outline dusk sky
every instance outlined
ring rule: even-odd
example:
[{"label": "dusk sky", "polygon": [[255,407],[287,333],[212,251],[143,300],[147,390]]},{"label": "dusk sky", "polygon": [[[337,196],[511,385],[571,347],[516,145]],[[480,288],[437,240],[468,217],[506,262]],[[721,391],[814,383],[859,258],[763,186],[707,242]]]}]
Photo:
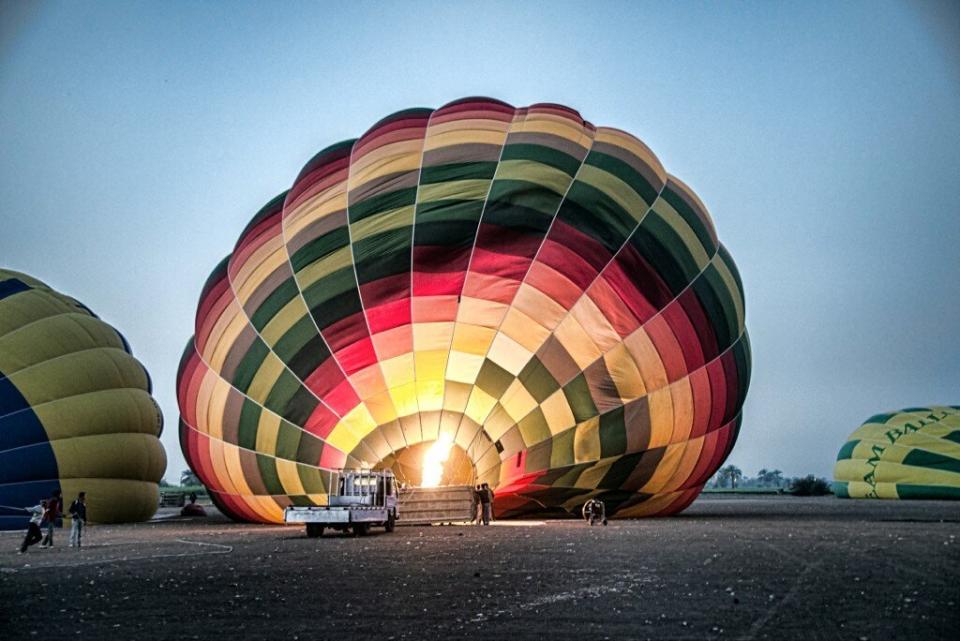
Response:
[{"label": "dusk sky", "polygon": [[322,147],[358,135],[390,112],[413,106],[436,107],[462,96],[485,95],[519,106],[548,101],[570,105],[595,124],[623,128],[647,142],[669,171],[691,186],[706,204],[743,277],[754,362],[742,429],[730,461],[752,476],[761,467],[830,476],[837,451],[851,431],[872,414],[901,407],[960,403],[960,8],[949,2],[566,3],[562,2],[261,3],[7,2],[0,5],[0,267],[23,271],[82,301],[123,333],[151,374],[164,417],[169,481],[186,467],[177,439],[176,369],[189,337],[202,284],[262,204],[289,187],[303,164]]}]

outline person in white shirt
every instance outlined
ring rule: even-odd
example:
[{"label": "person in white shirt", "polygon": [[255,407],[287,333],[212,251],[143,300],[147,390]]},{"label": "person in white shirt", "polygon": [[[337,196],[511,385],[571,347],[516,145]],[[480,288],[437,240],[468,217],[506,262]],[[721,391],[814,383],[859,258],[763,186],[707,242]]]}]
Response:
[{"label": "person in white shirt", "polygon": [[47,501],[44,500],[39,504],[25,510],[31,514],[27,532],[20,549],[20,554],[26,553],[28,547],[39,542],[44,537],[39,526],[47,509]]}]

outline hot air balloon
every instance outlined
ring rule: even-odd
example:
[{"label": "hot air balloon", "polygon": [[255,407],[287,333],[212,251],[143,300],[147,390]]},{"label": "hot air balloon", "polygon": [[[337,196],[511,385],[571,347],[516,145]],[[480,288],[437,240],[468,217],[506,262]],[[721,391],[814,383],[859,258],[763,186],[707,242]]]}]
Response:
[{"label": "hot air balloon", "polygon": [[904,409],[896,412],[875,415],[854,431],[839,452],[834,471],[834,494],[846,498],[932,499],[960,499],[960,406],[931,406]]},{"label": "hot air balloon", "polygon": [[491,484],[499,516],[575,510],[595,497],[615,516],[669,515],[687,507],[728,454],[738,433],[750,366],[741,281],[733,261],[718,239],[707,210],[690,188],[669,174],[642,141],[618,129],[593,126],[572,109],[551,103],[519,108],[488,98],[466,98],[435,109],[410,109],[385,117],[361,137],[327,147],[308,162],[292,184],[251,219],[230,255],[214,269],[201,293],[194,336],[187,345],[178,374],[181,446],[188,461],[222,510],[237,519],[280,523],[284,506],[325,503],[329,470],[344,467],[390,468],[407,483]]},{"label": "hot air balloon", "polygon": [[165,453],[158,438],[162,428],[162,414],[152,397],[150,379],[121,334],[79,302],[26,275],[0,269],[0,506],[0,529],[26,528],[27,516],[15,508],[31,506],[60,489],[67,505],[79,491],[86,491],[89,521],[107,523],[148,520],[154,513],[158,502],[158,483],[166,467]]}]

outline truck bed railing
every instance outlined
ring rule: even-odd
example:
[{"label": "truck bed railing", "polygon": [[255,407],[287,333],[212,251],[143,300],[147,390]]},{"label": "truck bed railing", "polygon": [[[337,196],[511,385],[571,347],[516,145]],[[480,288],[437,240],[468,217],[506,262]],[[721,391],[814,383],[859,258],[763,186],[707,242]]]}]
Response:
[{"label": "truck bed railing", "polygon": [[330,470],[328,480],[328,494],[329,506],[359,506],[386,507],[386,498],[394,488],[386,486],[395,482],[393,475],[386,475],[381,472],[365,469]]}]

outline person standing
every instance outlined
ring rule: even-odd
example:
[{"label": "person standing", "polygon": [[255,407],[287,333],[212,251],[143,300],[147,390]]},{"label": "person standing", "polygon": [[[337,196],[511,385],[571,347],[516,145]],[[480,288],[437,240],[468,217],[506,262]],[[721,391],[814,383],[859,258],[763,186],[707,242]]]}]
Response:
[{"label": "person standing", "polygon": [[493,515],[493,510],[495,498],[495,494],[491,487],[488,485],[486,489],[488,496],[490,504],[490,512],[488,520],[491,522],[494,520]]},{"label": "person standing", "polygon": [[40,527],[46,526],[46,535],[40,545],[41,548],[48,548],[53,547],[53,536],[57,521],[61,518],[62,510],[62,494],[60,490],[55,490],[52,494],[51,498],[47,500],[47,509]]},{"label": "person standing", "polygon": [[482,524],[482,513],[481,506],[482,488],[480,484],[477,484],[473,492],[473,520],[478,526]]},{"label": "person standing", "polygon": [[81,548],[81,540],[82,530],[85,525],[87,519],[85,501],[85,492],[79,492],[77,497],[71,504],[69,510],[72,520],[71,530],[69,543],[70,547]]},{"label": "person standing", "polygon": [[487,483],[483,483],[481,487],[481,496],[480,496],[482,512],[482,517],[483,525],[489,525],[491,520],[494,497],[495,496],[492,490]]},{"label": "person standing", "polygon": [[43,537],[41,530],[40,525],[47,510],[47,501],[42,501],[41,503],[25,510],[31,514],[27,532],[20,549],[19,554],[24,554],[28,547],[40,541]]}]

